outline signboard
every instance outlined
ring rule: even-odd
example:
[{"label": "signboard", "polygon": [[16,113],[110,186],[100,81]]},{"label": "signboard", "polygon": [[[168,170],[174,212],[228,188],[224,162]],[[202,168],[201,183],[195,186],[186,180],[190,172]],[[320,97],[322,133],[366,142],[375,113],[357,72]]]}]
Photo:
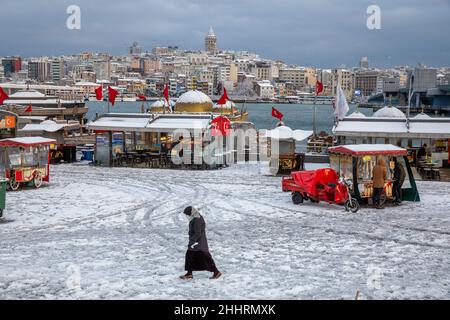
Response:
[{"label": "signboard", "polygon": [[0,129],[10,129],[15,128],[16,124],[16,117],[14,116],[4,116],[4,117],[0,119]]}]

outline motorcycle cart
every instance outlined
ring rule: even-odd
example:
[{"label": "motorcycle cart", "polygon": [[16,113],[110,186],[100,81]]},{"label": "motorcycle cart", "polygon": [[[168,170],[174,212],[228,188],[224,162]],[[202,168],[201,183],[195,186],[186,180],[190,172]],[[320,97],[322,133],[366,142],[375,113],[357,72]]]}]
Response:
[{"label": "motorcycle cart", "polygon": [[420,201],[418,190],[415,181],[408,159],[408,150],[389,144],[362,144],[360,145],[345,145],[328,148],[330,160],[330,165],[340,176],[353,181],[353,188],[352,192],[359,202],[371,204],[373,193],[372,174],[373,168],[376,164],[379,157],[383,157],[385,161],[387,169],[387,178],[381,198],[381,204],[393,199],[393,187],[394,157],[397,159],[398,163],[404,167],[406,175],[402,188],[402,200],[411,201]]},{"label": "motorcycle cart", "polygon": [[15,191],[19,189],[20,185],[25,184],[32,185],[37,188],[41,187],[43,182],[49,182],[50,166],[50,145],[56,143],[56,140],[39,137],[20,137],[18,138],[4,139],[0,141],[1,158],[2,166],[5,172],[5,176],[8,180],[7,186],[11,190]]},{"label": "motorcycle cart", "polygon": [[323,201],[331,204],[344,205],[346,210],[354,213],[359,210],[359,204],[357,199],[353,198],[350,193],[351,181],[340,179],[337,173],[332,169],[325,168],[309,171],[300,171],[291,173],[291,177],[283,177],[282,182],[282,190],[285,192],[292,192],[292,200],[294,204],[300,204],[307,200],[316,203]]}]

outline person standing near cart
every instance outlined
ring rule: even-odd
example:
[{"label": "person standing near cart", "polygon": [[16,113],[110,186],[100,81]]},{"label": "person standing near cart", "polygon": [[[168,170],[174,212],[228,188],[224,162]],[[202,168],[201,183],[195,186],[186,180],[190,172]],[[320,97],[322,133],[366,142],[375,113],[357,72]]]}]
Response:
[{"label": "person standing near cart", "polygon": [[186,280],[189,279],[193,279],[193,271],[209,271],[214,273],[209,279],[218,279],[222,274],[217,268],[213,259],[209,251],[205,230],[206,225],[204,219],[195,207],[189,206],[184,209],[184,213],[187,217],[189,221],[189,242],[185,260],[185,269],[187,273],[179,278]]},{"label": "person standing near cart", "polygon": [[394,178],[393,186],[394,204],[398,205],[401,204],[402,200],[402,186],[404,182],[406,175],[405,170],[403,166],[398,160],[397,157],[393,158],[394,164],[394,171],[393,180]]},{"label": "person standing near cart", "polygon": [[378,209],[382,209],[381,202],[381,197],[384,187],[385,182],[387,177],[387,170],[384,159],[380,156],[377,161],[377,165],[373,168],[372,176],[373,188],[373,203],[374,207]]}]

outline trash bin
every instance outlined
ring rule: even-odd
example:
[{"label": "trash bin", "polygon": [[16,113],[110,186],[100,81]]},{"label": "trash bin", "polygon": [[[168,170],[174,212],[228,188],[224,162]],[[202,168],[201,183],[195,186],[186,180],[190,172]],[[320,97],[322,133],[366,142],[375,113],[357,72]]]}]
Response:
[{"label": "trash bin", "polygon": [[82,152],[83,156],[83,160],[92,161],[93,161],[94,155],[94,151],[92,150],[83,150]]},{"label": "trash bin", "polygon": [[3,215],[3,212],[5,208],[6,203],[6,187],[8,180],[4,179],[3,179],[1,180],[0,181],[0,217],[4,216]]}]

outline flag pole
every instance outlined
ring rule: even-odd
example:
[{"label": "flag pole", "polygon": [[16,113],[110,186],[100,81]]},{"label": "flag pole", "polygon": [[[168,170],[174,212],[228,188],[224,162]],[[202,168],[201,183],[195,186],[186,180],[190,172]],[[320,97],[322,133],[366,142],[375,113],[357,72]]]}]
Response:
[{"label": "flag pole", "polygon": [[337,109],[339,104],[339,91],[341,79],[341,75],[339,74],[338,73],[338,77],[336,85],[335,105],[335,115],[334,123],[335,121],[335,126],[337,126],[339,122],[339,116],[336,112]]},{"label": "flag pole", "polygon": [[164,100],[163,105],[163,114],[165,114],[166,105],[166,101],[169,105],[169,102],[167,98],[166,100],[165,94],[166,93],[164,93],[166,89],[166,84],[163,90],[163,102]]},{"label": "flag pole", "polygon": [[[316,92],[314,97],[313,106],[313,136],[316,137],[316,131],[317,133],[316,126],[316,103],[317,93],[317,89],[316,87]],[[317,84],[316,85],[317,87]]]}]

